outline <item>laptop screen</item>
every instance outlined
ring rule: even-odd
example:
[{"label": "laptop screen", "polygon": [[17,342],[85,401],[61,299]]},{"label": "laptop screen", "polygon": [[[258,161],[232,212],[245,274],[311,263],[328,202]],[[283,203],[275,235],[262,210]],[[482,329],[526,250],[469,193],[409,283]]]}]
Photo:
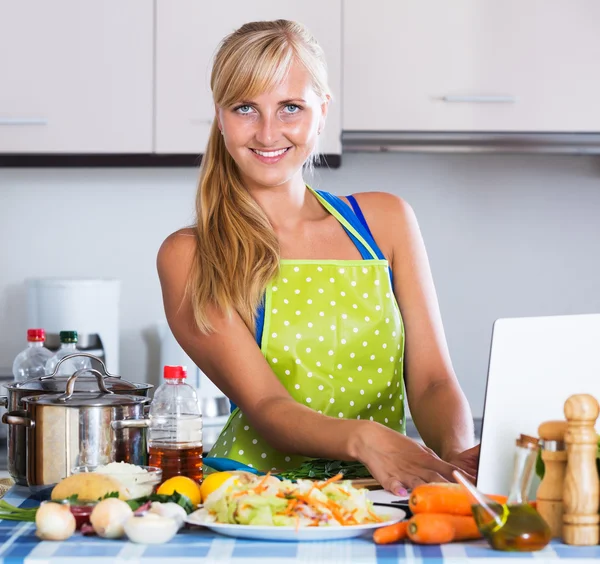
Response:
[{"label": "laptop screen", "polygon": [[499,319],[494,323],[484,407],[477,485],[484,493],[507,495],[512,478],[516,441],[520,434],[538,436],[538,427],[543,422],[551,420],[564,420],[564,402],[573,394],[588,393],[600,400],[600,314]]}]

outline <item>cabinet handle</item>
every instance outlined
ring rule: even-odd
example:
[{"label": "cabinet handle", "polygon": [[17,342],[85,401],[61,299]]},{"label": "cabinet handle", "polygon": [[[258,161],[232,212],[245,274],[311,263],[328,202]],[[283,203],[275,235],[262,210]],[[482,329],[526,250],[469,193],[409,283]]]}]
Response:
[{"label": "cabinet handle", "polygon": [[0,118],[0,126],[44,126],[48,124],[47,119],[41,118]]},{"label": "cabinet handle", "polygon": [[444,102],[455,103],[504,103],[511,104],[517,101],[516,97],[511,95],[447,95],[442,98]]}]

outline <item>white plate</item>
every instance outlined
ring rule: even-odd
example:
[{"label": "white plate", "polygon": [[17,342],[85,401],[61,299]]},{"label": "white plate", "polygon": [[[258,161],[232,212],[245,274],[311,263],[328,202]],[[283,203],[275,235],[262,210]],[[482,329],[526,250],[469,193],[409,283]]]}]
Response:
[{"label": "white plate", "polygon": [[383,489],[373,490],[368,491],[366,495],[368,499],[374,503],[393,504],[393,503],[406,502],[409,500],[409,495],[405,496],[399,496],[388,491]]},{"label": "white plate", "polygon": [[357,537],[370,530],[395,523],[403,520],[407,514],[402,510],[392,507],[374,507],[374,512],[385,519],[383,523],[347,526],[301,527],[297,529],[290,526],[257,526],[208,522],[208,512],[202,508],[188,515],[186,519],[186,523],[205,527],[223,535],[240,538],[275,541],[312,541],[345,539]]}]

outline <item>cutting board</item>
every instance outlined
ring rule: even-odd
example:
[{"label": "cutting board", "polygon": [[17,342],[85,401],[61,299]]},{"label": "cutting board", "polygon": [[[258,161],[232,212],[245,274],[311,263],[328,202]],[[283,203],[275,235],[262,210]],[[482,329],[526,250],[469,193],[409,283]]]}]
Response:
[{"label": "cutting board", "polygon": [[352,485],[357,488],[365,488],[370,490],[375,489],[380,489],[382,486],[373,478],[363,478],[351,480]]}]

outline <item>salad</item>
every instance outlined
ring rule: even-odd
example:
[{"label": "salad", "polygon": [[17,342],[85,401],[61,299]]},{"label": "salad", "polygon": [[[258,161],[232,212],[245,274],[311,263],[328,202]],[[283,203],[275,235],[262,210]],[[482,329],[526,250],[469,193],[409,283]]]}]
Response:
[{"label": "salad", "polygon": [[385,520],[375,513],[371,502],[366,496],[367,490],[354,488],[349,481],[341,481],[342,473],[325,481],[300,480],[293,482],[286,480],[281,481],[267,474],[248,483],[243,483],[234,476],[207,497],[204,504],[208,522],[248,525],[275,526],[314,527],[330,526],[335,527],[379,523]]}]

